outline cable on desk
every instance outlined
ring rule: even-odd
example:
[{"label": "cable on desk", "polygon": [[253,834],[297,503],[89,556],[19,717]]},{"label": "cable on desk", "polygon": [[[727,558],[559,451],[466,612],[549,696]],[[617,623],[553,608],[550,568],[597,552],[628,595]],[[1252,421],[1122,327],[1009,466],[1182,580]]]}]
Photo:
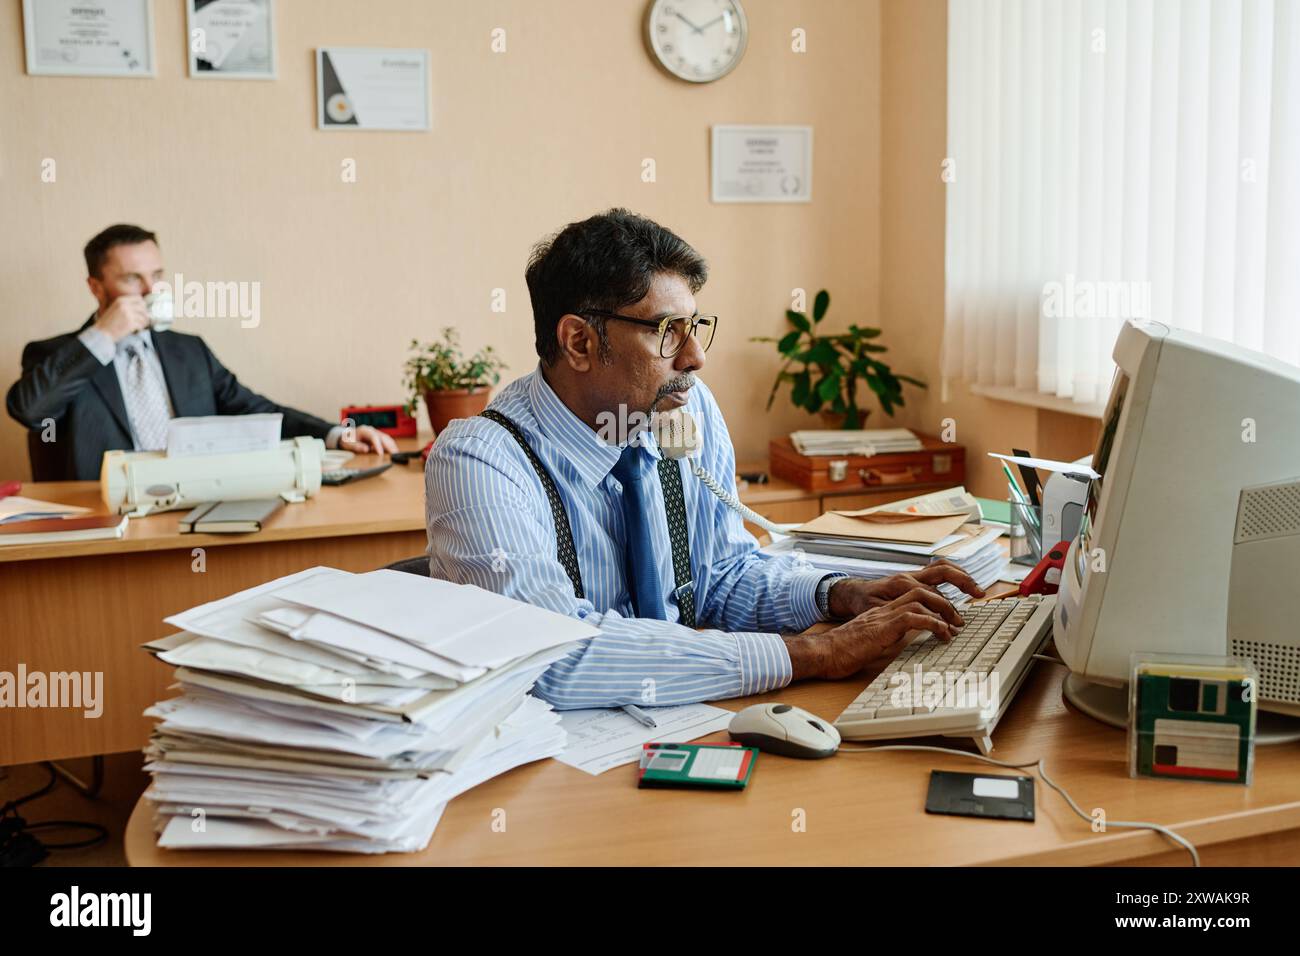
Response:
[{"label": "cable on desk", "polygon": [[[920,745],[885,745],[869,748],[840,748],[840,753],[869,753],[894,750],[923,751],[942,753],[976,760],[1011,769],[1033,768],[1046,784],[1061,795],[1073,811],[1086,822],[1092,824],[1093,818],[1082,811],[1066,791],[1052,780],[1046,773],[1042,759],[1021,763],[1006,762],[981,755],[948,748]],[[1198,852],[1192,843],[1176,832],[1159,824],[1136,821],[1107,821],[1104,826],[1134,829],[1148,829],[1160,833],[1186,849],[1191,856],[1193,867],[1201,866]]]}]

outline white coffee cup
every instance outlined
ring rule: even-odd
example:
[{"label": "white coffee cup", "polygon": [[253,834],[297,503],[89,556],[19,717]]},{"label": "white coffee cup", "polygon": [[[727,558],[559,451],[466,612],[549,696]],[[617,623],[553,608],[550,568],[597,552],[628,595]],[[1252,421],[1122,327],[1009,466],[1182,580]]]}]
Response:
[{"label": "white coffee cup", "polygon": [[145,296],[144,300],[149,312],[152,330],[160,332],[168,330],[174,323],[174,303],[170,290],[153,292]]}]

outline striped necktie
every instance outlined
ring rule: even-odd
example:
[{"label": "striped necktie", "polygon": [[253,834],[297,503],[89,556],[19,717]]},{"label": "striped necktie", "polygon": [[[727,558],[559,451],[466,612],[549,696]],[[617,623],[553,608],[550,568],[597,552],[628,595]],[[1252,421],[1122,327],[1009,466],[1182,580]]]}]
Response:
[{"label": "striped necktie", "polygon": [[130,422],[139,450],[152,451],[166,449],[169,415],[167,397],[164,386],[150,363],[146,361],[143,348],[135,345],[128,345],[125,350],[128,356],[127,383],[124,399]]}]

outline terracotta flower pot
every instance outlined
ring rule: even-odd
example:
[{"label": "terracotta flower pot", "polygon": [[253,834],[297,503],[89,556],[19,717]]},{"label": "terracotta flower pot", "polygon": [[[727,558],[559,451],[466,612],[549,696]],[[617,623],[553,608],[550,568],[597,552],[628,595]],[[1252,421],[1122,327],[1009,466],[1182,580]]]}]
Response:
[{"label": "terracotta flower pot", "polygon": [[487,385],[472,389],[464,389],[437,391],[424,391],[422,395],[430,425],[436,437],[452,420],[472,417],[480,413],[486,408],[490,398],[491,389]]},{"label": "terracotta flower pot", "polygon": [[[843,429],[848,415],[825,410],[821,410],[819,414],[824,429],[835,430]],[[859,428],[866,428],[866,422],[871,410],[859,409]]]}]

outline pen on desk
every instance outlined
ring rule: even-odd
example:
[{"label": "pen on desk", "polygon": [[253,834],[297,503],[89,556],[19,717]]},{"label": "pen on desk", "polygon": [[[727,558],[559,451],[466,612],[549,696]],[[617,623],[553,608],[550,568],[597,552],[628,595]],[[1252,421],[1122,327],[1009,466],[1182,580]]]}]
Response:
[{"label": "pen on desk", "polygon": [[636,706],[631,704],[626,704],[621,707],[627,714],[645,726],[651,728],[657,728],[658,724],[652,717]]}]

